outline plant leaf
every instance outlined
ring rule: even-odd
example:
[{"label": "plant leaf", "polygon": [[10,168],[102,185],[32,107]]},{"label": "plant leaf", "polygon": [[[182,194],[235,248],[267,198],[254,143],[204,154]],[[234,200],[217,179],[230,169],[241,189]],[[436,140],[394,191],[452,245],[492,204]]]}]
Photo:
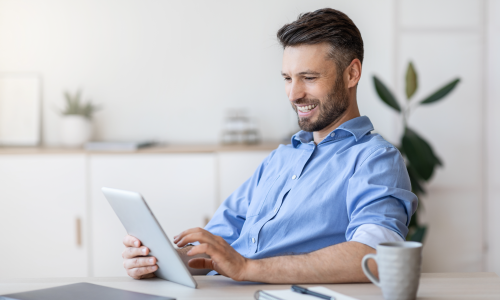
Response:
[{"label": "plant leaf", "polygon": [[426,141],[410,128],[406,127],[404,135],[402,139],[402,147],[407,158],[409,162],[419,177],[424,180],[429,180],[433,173],[436,165],[442,165],[441,161],[436,156],[430,145]]},{"label": "plant leaf", "polygon": [[416,229],[418,226],[418,221],[417,223],[418,217],[417,218],[418,213],[418,210],[411,216],[410,221],[408,225],[409,233],[413,233]]},{"label": "plant leaf", "polygon": [[413,62],[409,62],[406,74],[406,94],[408,101],[413,96],[416,91],[418,87],[418,79],[417,74],[412,63]]},{"label": "plant leaf", "polygon": [[425,226],[418,226],[411,236],[410,236],[406,239],[409,241],[413,241],[422,243],[425,237],[427,229],[427,226],[423,225]]},{"label": "plant leaf", "polygon": [[460,82],[460,81],[459,77],[446,85],[432,94],[422,101],[421,100],[421,104],[427,104],[435,102],[443,98],[454,89],[456,85]]},{"label": "plant leaf", "polygon": [[66,102],[70,102],[71,100],[71,94],[70,96],[69,92],[65,91],[64,94],[64,96],[66,100]]},{"label": "plant leaf", "polygon": [[66,101],[66,107],[60,112],[64,115],[78,115],[83,116],[89,119],[91,119],[93,115],[96,111],[100,109],[100,107],[93,104],[88,99],[87,102],[83,102],[81,98],[82,92],[83,91],[79,90],[73,95],[68,92],[64,92],[64,96]]},{"label": "plant leaf", "polygon": [[399,112],[401,112],[400,106],[399,105],[396,99],[387,87],[375,76],[373,76],[374,83],[376,91],[378,95],[381,99],[383,101],[388,105],[394,109]]},{"label": "plant leaf", "polygon": [[409,176],[411,184],[412,192],[418,196],[421,194],[425,194],[426,192],[425,190],[420,183],[420,178],[415,170],[411,165],[412,164],[408,164],[407,167],[407,169]]}]

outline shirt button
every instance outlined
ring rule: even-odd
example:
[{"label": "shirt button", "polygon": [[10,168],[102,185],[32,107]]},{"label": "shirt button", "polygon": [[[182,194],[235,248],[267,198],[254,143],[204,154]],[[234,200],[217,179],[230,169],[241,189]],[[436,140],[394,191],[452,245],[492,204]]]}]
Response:
[{"label": "shirt button", "polygon": [[333,132],[333,134],[332,132],[330,136],[333,138],[335,136],[335,132]]},{"label": "shirt button", "polygon": [[294,175],[292,176],[292,180],[294,180],[298,177],[295,175]]},{"label": "shirt button", "polygon": [[256,242],[255,238],[252,238],[252,243],[255,243]]}]

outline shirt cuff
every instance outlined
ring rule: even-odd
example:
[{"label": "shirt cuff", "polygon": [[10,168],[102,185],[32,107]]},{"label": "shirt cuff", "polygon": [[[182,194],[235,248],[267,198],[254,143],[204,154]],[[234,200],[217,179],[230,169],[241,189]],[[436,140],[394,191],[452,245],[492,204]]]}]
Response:
[{"label": "shirt cuff", "polygon": [[207,276],[211,276],[220,275],[217,271],[213,270],[211,271],[210,272],[205,275]]},{"label": "shirt cuff", "polygon": [[378,225],[372,224],[364,224],[358,227],[350,241],[355,241],[366,245],[371,247],[375,249],[378,244],[385,242],[401,242],[405,240],[396,232],[384,227]]}]

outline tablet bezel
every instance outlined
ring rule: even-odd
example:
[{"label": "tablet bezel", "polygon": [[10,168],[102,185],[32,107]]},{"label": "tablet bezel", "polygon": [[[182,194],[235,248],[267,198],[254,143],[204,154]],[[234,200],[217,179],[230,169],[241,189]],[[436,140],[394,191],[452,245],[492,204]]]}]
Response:
[{"label": "tablet bezel", "polygon": [[176,250],[169,240],[168,237],[157,220],[144,198],[140,193],[112,188],[103,187],[101,190],[129,235],[131,235],[141,240],[142,244],[150,249],[150,255],[157,257],[158,270],[154,272],[157,277],[169,281],[177,283],[193,288],[197,288],[197,284],[187,267],[183,262]]}]

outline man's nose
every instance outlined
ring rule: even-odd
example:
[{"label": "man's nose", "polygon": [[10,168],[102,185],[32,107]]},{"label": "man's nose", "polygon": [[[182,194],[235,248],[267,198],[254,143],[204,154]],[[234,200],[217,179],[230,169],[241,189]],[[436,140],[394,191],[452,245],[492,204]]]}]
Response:
[{"label": "man's nose", "polygon": [[295,100],[300,99],[305,97],[305,90],[303,86],[300,82],[294,82],[290,84],[288,91],[288,95],[289,101],[293,102]]}]

